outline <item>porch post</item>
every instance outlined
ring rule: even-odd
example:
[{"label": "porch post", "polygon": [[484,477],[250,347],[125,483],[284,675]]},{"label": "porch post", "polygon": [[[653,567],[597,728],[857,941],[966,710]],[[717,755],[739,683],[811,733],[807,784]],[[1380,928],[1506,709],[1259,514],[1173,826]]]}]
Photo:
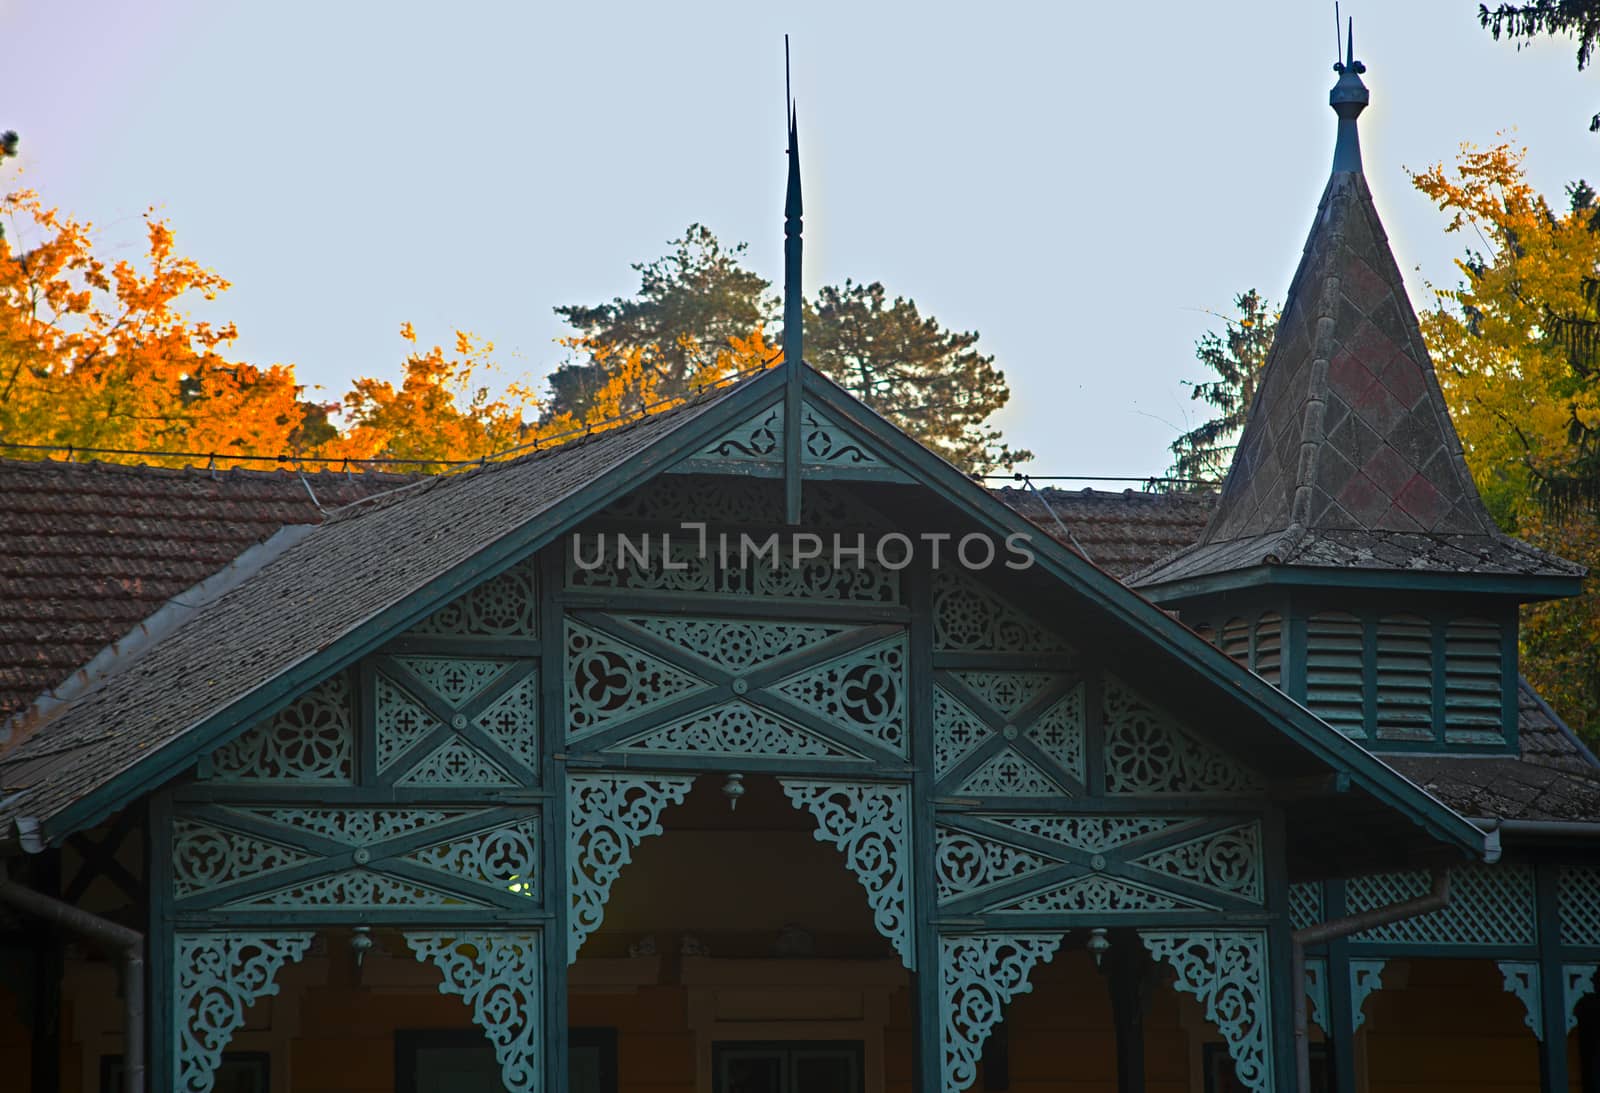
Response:
[{"label": "porch post", "polygon": [[569,887],[567,784],[565,763],[556,757],[564,750],[565,726],[564,615],[555,595],[564,582],[563,538],[538,554],[538,608],[535,616],[542,640],[539,672],[540,708],[541,783],[546,793],[541,810],[543,824],[541,864],[544,881],[537,887],[548,915],[542,947],[543,1087],[546,1091],[565,1090],[568,1080],[568,944],[571,895]]},{"label": "porch post", "polygon": [[1118,931],[1106,956],[1105,977],[1113,1015],[1119,1093],[1143,1093],[1145,1085],[1143,1018],[1148,1001],[1151,962],[1134,931]]},{"label": "porch post", "polygon": [[1561,956],[1561,937],[1558,900],[1559,875],[1555,863],[1541,862],[1535,866],[1535,886],[1539,959],[1538,1007],[1541,1015],[1540,1060],[1540,1093],[1566,1093],[1568,1086],[1568,1066],[1567,1049],[1568,1013],[1565,996],[1565,977]]},{"label": "porch post", "polygon": [[914,949],[917,969],[913,979],[912,1012],[914,1027],[914,1090],[918,1093],[941,1093],[943,1062],[939,943],[935,925],[937,893],[934,858],[935,807],[934,803],[933,658],[933,603],[931,575],[925,563],[919,562],[905,571],[906,587],[911,616],[909,635],[909,721],[914,771],[912,783],[911,893]]},{"label": "porch post", "polygon": [[[1348,938],[1338,938],[1327,943],[1327,964],[1328,1024],[1324,1031],[1328,1040],[1333,1069],[1333,1093],[1356,1093],[1354,1040],[1356,1028]],[[1333,880],[1324,884],[1325,917],[1329,921],[1343,917],[1347,913],[1345,884],[1343,880]]]}]

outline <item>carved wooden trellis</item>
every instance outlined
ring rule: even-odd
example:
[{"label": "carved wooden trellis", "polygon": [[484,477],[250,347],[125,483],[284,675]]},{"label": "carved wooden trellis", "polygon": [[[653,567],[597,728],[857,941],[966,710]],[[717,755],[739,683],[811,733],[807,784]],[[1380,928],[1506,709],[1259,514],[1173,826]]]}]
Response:
[{"label": "carved wooden trellis", "polygon": [[214,1086],[216,1069],[230,1037],[245,1021],[246,1012],[260,997],[278,993],[276,977],[284,963],[301,959],[314,938],[310,931],[179,932],[174,936],[175,965],[171,1022],[174,1068],[178,1088],[185,1093],[208,1093]]},{"label": "carved wooden trellis", "polygon": [[419,961],[431,961],[442,974],[441,993],[459,995],[471,1009],[474,1023],[483,1030],[494,1049],[507,1093],[537,1093],[545,1087],[542,1065],[542,1017],[544,1009],[541,936],[538,932],[503,930],[460,930],[456,931],[405,932],[405,939]]},{"label": "carved wooden trellis", "polygon": [[1272,1029],[1272,1007],[1269,989],[1267,931],[1259,929],[1208,929],[1191,931],[1141,930],[1141,938],[1153,957],[1166,963],[1177,973],[1176,988],[1192,995],[1204,1006],[1207,1020],[1217,1027],[1234,1062],[1236,1077],[1245,1087],[1263,1093],[1273,1088],[1275,1078]]},{"label": "carved wooden trellis", "polygon": [[940,937],[939,991],[943,1093],[962,1093],[973,1084],[983,1045],[994,1026],[1001,1021],[1005,1005],[1017,994],[1031,991],[1029,978],[1035,966],[1052,958],[1062,942],[1061,934],[1026,933],[953,935]]}]

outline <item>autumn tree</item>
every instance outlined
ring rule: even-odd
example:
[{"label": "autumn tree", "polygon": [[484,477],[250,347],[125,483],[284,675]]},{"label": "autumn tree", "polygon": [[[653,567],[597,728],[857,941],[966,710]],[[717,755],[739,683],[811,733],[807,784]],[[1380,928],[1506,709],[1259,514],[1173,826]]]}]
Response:
[{"label": "autumn tree", "polygon": [[[1593,189],[1581,182],[1569,186],[1563,202],[1551,203],[1525,180],[1521,150],[1502,144],[1484,150],[1465,145],[1452,170],[1438,164],[1412,177],[1415,186],[1449,216],[1447,231],[1471,233],[1474,244],[1457,264],[1463,278],[1455,287],[1436,290],[1436,304],[1419,318],[1474,477],[1489,508],[1503,528],[1557,553],[1600,570],[1600,542],[1595,515],[1600,509],[1600,350],[1592,334],[1596,313],[1596,278],[1600,276],[1600,212]],[[1536,605],[1524,617],[1523,640],[1526,673],[1574,725],[1600,729],[1600,595],[1590,590],[1575,600]]]},{"label": "autumn tree", "polygon": [[1174,461],[1169,472],[1173,478],[1200,483],[1220,483],[1228,471],[1240,435],[1254,399],[1257,384],[1276,331],[1279,315],[1252,287],[1234,297],[1238,317],[1222,316],[1226,328],[1223,335],[1208,330],[1196,343],[1196,358],[1217,378],[1187,385],[1191,390],[1190,398],[1210,406],[1216,415],[1178,437],[1170,446]]},{"label": "autumn tree", "polygon": [[[109,264],[94,253],[89,226],[44,205],[37,195],[25,189],[0,198],[0,214],[9,230],[0,239],[0,439],[11,444],[159,451],[235,454],[284,451],[302,416],[291,369],[279,366],[258,367],[229,358],[236,328],[191,319],[181,305],[186,296],[212,300],[229,286],[227,280],[177,252],[168,224],[148,214],[145,219],[146,252],[141,265],[125,259]],[[130,454],[106,456],[126,462],[147,458]]]},{"label": "autumn tree", "polygon": [[[890,296],[881,284],[849,282],[823,289],[807,305],[806,351],[809,362],[935,451],[971,472],[1010,467],[1029,455],[1009,448],[988,419],[1010,399],[1004,375],[976,346],[978,334],[945,330],[933,317],[922,315],[912,300]],[[716,373],[723,357],[741,370],[774,364],[776,347],[763,359],[750,356],[751,338],[759,336],[763,345],[777,309],[768,282],[741,266],[745,244],[725,249],[707,228],[692,224],[667,257],[634,266],[642,276],[638,294],[591,307],[573,306],[556,309],[578,332],[568,343],[577,357],[551,375],[549,413],[582,416],[607,373],[606,363],[636,352],[658,379],[657,395],[676,398],[693,390],[697,377]]]},{"label": "autumn tree", "polygon": [[[1520,45],[1542,36],[1568,37],[1577,41],[1576,62],[1580,72],[1592,61],[1595,44],[1600,38],[1600,0],[1533,0],[1523,4],[1501,3],[1494,10],[1483,4],[1479,6],[1479,22],[1497,42],[1502,36]],[[1600,112],[1591,119],[1590,132],[1600,131]]]}]

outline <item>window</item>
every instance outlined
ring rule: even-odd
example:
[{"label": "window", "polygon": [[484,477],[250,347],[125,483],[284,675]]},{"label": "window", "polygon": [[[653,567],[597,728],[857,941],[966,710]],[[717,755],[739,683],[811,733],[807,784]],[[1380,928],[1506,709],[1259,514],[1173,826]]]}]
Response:
[{"label": "window", "polygon": [[[500,1067],[493,1049],[480,1030],[469,1028],[438,1030],[403,1030],[396,1033],[396,1093],[503,1093]],[[568,1093],[617,1093],[616,1033],[608,1028],[569,1028]]]},{"label": "window", "polygon": [[713,1044],[714,1093],[862,1093],[864,1045],[859,1041],[800,1041],[754,1042],[725,1041]]}]

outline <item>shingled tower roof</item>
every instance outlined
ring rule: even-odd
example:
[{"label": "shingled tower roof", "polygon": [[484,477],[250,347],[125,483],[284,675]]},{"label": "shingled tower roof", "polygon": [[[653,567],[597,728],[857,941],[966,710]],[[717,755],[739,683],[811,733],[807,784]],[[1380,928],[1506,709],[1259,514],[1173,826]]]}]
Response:
[{"label": "shingled tower roof", "polygon": [[1334,67],[1340,76],[1329,97],[1339,120],[1332,174],[1326,186],[1217,509],[1198,543],[1135,576],[1132,583],[1149,586],[1267,565],[1328,566],[1359,569],[1457,571],[1571,578],[1582,570],[1499,533],[1477,493],[1363,172],[1356,120],[1369,98],[1353,55]]}]

